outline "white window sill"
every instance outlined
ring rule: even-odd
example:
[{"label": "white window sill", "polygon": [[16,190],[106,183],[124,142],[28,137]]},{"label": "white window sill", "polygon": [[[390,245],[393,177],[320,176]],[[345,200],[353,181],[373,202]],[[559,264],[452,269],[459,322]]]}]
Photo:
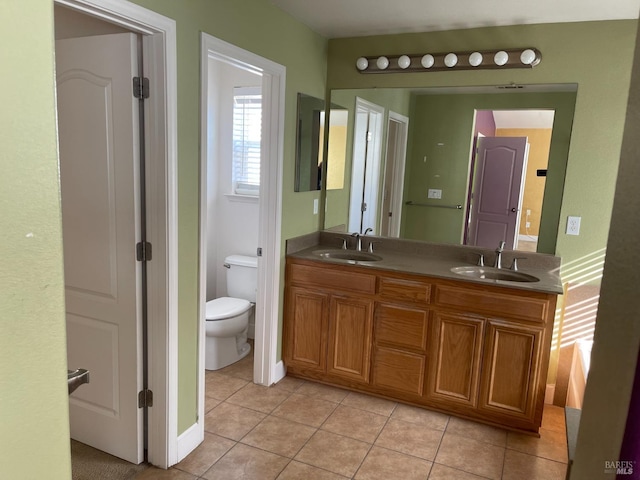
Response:
[{"label": "white window sill", "polygon": [[248,195],[228,194],[224,194],[224,195],[228,200],[232,202],[247,203],[259,203],[259,196]]}]

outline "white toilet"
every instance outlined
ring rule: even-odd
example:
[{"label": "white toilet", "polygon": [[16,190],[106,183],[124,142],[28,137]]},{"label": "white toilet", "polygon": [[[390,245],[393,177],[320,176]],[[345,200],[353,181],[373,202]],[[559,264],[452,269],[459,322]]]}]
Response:
[{"label": "white toilet", "polygon": [[232,255],[225,258],[228,297],[222,297],[211,300],[206,303],[206,340],[205,369],[210,370],[218,370],[242,359],[250,353],[251,347],[247,342],[247,333],[250,315],[256,300],[257,276],[257,257],[238,255]]}]

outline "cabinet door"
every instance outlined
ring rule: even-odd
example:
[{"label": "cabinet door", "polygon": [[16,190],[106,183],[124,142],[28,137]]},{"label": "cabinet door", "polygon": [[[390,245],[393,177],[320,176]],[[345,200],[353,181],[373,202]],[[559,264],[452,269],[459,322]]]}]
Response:
[{"label": "cabinet door", "polygon": [[372,331],[373,301],[368,299],[340,296],[332,296],[330,302],[329,337],[327,373],[339,377],[361,383],[369,383],[370,358],[371,354]]},{"label": "cabinet door", "polygon": [[484,319],[470,316],[450,313],[434,312],[433,317],[433,330],[430,348],[431,354],[427,394],[428,400],[467,405],[471,407],[476,407],[477,401],[483,338]]},{"label": "cabinet door", "polygon": [[287,312],[284,330],[284,355],[286,366],[320,372],[325,372],[326,361],[329,295],[295,287],[289,287],[287,294]]},{"label": "cabinet door", "polygon": [[484,365],[481,386],[480,408],[487,413],[530,421],[534,420],[537,401],[543,401],[542,393],[538,392],[537,385],[539,381],[541,358],[541,347],[543,336],[543,328],[492,319],[488,321],[484,358]]}]

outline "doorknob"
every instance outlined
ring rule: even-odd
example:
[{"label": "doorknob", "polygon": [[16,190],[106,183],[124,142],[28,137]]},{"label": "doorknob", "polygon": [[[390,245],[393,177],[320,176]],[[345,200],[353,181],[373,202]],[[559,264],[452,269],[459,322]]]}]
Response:
[{"label": "doorknob", "polygon": [[511,212],[515,213],[516,211],[517,213],[517,207],[516,209],[515,207],[511,209]]}]

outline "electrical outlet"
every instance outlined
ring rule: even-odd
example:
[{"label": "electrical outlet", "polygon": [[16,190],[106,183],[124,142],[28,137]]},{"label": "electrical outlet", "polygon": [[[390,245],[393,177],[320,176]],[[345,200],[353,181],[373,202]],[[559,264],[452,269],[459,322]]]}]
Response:
[{"label": "electrical outlet", "polygon": [[319,204],[319,199],[315,198],[313,202],[313,213],[314,215],[318,214]]},{"label": "electrical outlet", "polygon": [[531,215],[531,211],[530,209],[526,209],[526,215],[529,216]]},{"label": "electrical outlet", "polygon": [[440,189],[428,189],[428,198],[439,199],[443,198],[442,197],[442,190]]},{"label": "electrical outlet", "polygon": [[525,228],[530,228],[531,226],[531,222],[527,221],[525,225],[527,227]]},{"label": "electrical outlet", "polygon": [[577,216],[568,216],[567,221],[566,234],[569,235],[579,235],[580,229],[581,217]]}]

